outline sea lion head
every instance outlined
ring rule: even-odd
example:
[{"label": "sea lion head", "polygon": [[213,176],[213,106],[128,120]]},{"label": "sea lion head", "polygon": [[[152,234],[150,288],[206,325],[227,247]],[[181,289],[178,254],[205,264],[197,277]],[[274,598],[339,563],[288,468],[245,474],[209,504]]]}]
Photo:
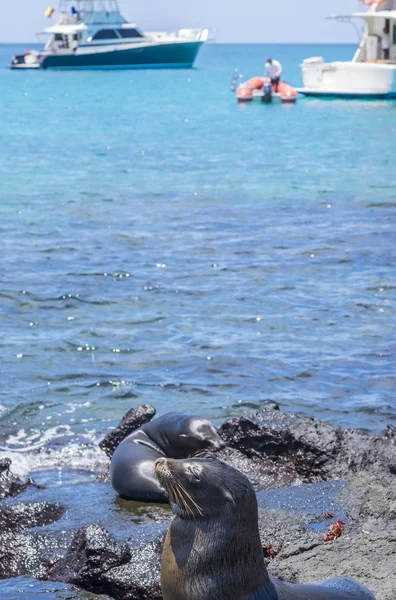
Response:
[{"label": "sea lion head", "polygon": [[224,519],[226,515],[238,517],[242,514],[252,517],[257,514],[257,502],[255,493],[251,483],[241,472],[222,461],[208,455],[204,458],[174,459],[161,458],[156,461],[154,470],[157,478],[168,496],[173,512],[183,520],[211,519],[220,517]]},{"label": "sea lion head", "polygon": [[[199,451],[206,450],[216,451],[225,446],[214,426],[207,420],[201,417],[182,413],[169,413],[163,417],[164,421],[160,434],[162,438],[160,446],[164,449],[166,454],[174,458],[185,458],[194,454]],[[156,420],[151,423],[155,424]]]}]

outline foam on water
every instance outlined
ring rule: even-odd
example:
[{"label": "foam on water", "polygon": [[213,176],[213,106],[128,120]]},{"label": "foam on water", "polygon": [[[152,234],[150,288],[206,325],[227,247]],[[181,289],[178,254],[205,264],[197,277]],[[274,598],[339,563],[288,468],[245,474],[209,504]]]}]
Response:
[{"label": "foam on water", "polygon": [[14,450],[0,450],[0,459],[8,457],[12,460],[12,472],[16,475],[22,478],[28,476],[31,472],[55,468],[62,469],[78,469],[93,472],[102,472],[108,467],[109,462],[101,451],[97,448],[84,449],[78,444],[72,444],[58,450],[43,450],[37,453],[32,453],[26,452],[22,453]]},{"label": "foam on water", "polygon": [[10,458],[12,462],[12,470],[15,475],[26,477],[33,471],[37,471],[56,468],[61,469],[79,469],[94,472],[100,472],[106,469],[109,464],[107,457],[98,447],[98,435],[94,430],[76,438],[69,426],[61,426],[39,431],[34,431],[29,434],[22,429],[5,439],[4,444],[0,446],[0,458]]}]

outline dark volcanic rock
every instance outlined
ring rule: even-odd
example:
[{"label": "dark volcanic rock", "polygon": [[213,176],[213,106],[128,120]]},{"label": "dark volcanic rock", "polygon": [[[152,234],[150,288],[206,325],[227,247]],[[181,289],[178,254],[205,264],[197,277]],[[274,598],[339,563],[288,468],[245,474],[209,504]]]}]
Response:
[{"label": "dark volcanic rock", "polygon": [[42,535],[37,533],[20,533],[10,532],[0,535],[0,579],[7,579],[20,576],[30,576],[38,578],[44,578],[50,566],[56,562],[64,553],[69,541],[68,537],[63,534]]},{"label": "dark volcanic rock", "polygon": [[336,576],[352,577],[368,587],[374,594],[377,600],[394,600],[396,596],[396,579],[395,575],[396,553],[396,531],[388,533],[370,533],[351,536],[346,533],[334,542],[308,545],[303,541],[291,541],[269,565],[269,571],[290,581],[301,583],[319,583],[328,578]]},{"label": "dark volcanic rock", "polygon": [[122,419],[117,427],[106,435],[99,444],[99,447],[111,458],[118,445],[131,433],[135,430],[151,420],[155,416],[156,412],[155,408],[150,405],[138,405],[127,412]]},{"label": "dark volcanic rock", "polygon": [[384,437],[396,443],[396,429],[393,425],[389,424],[386,429],[384,435]]},{"label": "dark volcanic rock", "polygon": [[[290,581],[301,583],[318,583],[330,577],[339,576],[352,577],[367,586],[374,594],[377,600],[394,600],[396,596],[396,578],[395,574],[396,554],[396,477],[391,475],[377,477],[366,473],[351,477],[343,489],[333,500],[347,512],[341,517],[346,523],[344,531],[339,539],[325,544],[323,540],[326,531],[311,527],[318,520],[312,515],[295,512],[283,514],[278,510],[259,510],[259,525],[262,539],[266,546],[274,546],[279,554],[269,562],[268,568],[270,572]],[[334,519],[340,518],[333,507]],[[322,525],[328,523],[321,516]]]},{"label": "dark volcanic rock", "polygon": [[[390,425],[383,436],[372,437],[358,431],[339,429],[319,420],[280,412],[276,404],[268,403],[258,412],[227,421],[219,430],[227,445],[217,455],[247,474],[257,487],[270,488],[296,484],[323,482],[311,486],[263,491],[259,495],[259,530],[264,545],[274,547],[279,554],[269,561],[269,571],[292,581],[310,583],[341,575],[357,578],[374,592],[377,600],[396,600],[395,564],[396,560],[396,432]],[[28,576],[76,585],[88,592],[105,595],[117,600],[161,600],[160,570],[163,541],[170,514],[158,508],[142,508],[118,499],[111,520],[102,522],[111,530],[128,539],[117,539],[99,525],[90,524],[97,516],[85,510],[76,523],[86,524],[76,532],[68,529],[72,524],[61,521],[43,532],[20,530],[52,523],[61,517],[63,509],[57,502],[0,503],[0,578]],[[150,406],[139,406],[129,411],[116,430],[105,437],[100,446],[109,456],[124,437],[153,417],[156,411]],[[0,461],[0,493],[16,493],[28,485],[15,479],[9,471],[10,461]],[[336,518],[346,522],[345,528],[339,540],[326,544],[322,541],[327,528]],[[329,509],[335,517],[328,521],[321,513]],[[144,510],[145,521],[139,510]]]},{"label": "dark volcanic rock", "polygon": [[108,593],[118,600],[162,600],[162,595],[160,585],[160,569],[164,535],[154,540],[137,545],[131,544],[131,560],[124,566],[113,569],[106,573],[105,577]]},{"label": "dark volcanic rock", "polygon": [[129,561],[131,556],[127,545],[116,541],[108,532],[98,525],[93,524],[82,528],[77,531],[70,547],[65,557],[56,563],[49,573],[49,578],[66,583],[74,583],[86,589],[100,593],[104,592],[100,581],[101,575],[110,569],[124,564]]},{"label": "dark volcanic rock", "polygon": [[94,524],[80,529],[76,534],[70,547],[65,557],[57,562],[49,571],[47,578],[56,581],[75,584],[84,589],[99,594],[108,594],[112,597],[121,600],[160,600],[162,596],[160,590],[160,564],[163,540],[159,538],[145,543],[128,542],[119,542],[100,526]]},{"label": "dark volcanic rock", "polygon": [[256,478],[258,485],[267,486],[280,486],[298,483],[331,480],[344,477],[351,473],[364,471],[376,473],[387,473],[396,474],[396,446],[388,437],[375,437],[356,430],[336,428],[329,423],[310,417],[303,417],[266,408],[254,413],[229,420],[222,425],[219,432],[229,447],[219,453],[223,458],[247,474],[252,479]]},{"label": "dark volcanic rock", "polygon": [[373,532],[394,529],[396,532],[396,476],[385,476],[377,477],[370,474],[363,473],[349,480],[346,486],[339,496],[339,499],[346,508],[348,516],[348,522],[359,531]]},{"label": "dark volcanic rock", "polygon": [[25,483],[17,477],[13,475],[10,469],[11,464],[12,460],[5,458],[0,460],[0,498],[12,497],[17,495],[26,489],[31,486],[40,487],[35,484],[33,480],[29,478]]},{"label": "dark volcanic rock", "polygon": [[0,532],[11,531],[22,531],[23,529],[46,525],[50,524],[60,519],[64,512],[64,508],[59,503],[43,502],[35,503],[22,503],[6,505],[0,505]]}]

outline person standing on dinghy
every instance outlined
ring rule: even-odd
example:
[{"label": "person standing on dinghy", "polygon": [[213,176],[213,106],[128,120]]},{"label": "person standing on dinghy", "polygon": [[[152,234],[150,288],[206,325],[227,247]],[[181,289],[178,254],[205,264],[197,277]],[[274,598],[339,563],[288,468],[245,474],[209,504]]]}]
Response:
[{"label": "person standing on dinghy", "polygon": [[280,62],[271,58],[269,58],[266,63],[265,68],[265,76],[270,78],[272,86],[275,86],[275,92],[278,92],[278,87],[282,70],[282,66]]}]

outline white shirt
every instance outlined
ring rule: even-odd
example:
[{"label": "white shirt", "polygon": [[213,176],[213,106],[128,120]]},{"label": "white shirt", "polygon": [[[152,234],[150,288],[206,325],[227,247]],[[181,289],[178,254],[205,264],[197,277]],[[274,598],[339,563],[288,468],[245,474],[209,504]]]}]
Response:
[{"label": "white shirt", "polygon": [[272,60],[272,64],[271,65],[268,61],[265,66],[266,74],[266,75],[272,79],[274,79],[280,76],[282,72],[282,66],[280,62],[276,60]]},{"label": "white shirt", "polygon": [[382,33],[381,42],[381,46],[382,50],[389,50],[390,48],[390,38],[388,34],[386,33]]}]

